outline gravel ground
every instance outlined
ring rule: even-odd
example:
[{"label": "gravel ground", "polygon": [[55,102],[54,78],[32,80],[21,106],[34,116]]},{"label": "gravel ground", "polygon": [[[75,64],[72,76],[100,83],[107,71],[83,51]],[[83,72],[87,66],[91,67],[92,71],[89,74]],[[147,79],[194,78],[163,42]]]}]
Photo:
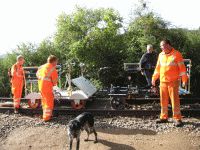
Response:
[{"label": "gravel ground", "polygon": [[[39,149],[44,149],[45,145],[41,145],[42,144],[40,134],[45,132],[45,137],[50,137],[48,136],[54,137],[52,143],[60,142],[59,141],[60,138],[66,138],[66,126],[69,120],[75,116],[60,116],[56,117],[50,122],[43,122],[38,115],[33,117],[20,115],[8,114],[0,114],[0,148],[11,149],[17,149],[15,146],[20,143],[13,144],[13,139],[20,139],[21,141],[25,141],[31,138],[32,142],[37,140],[36,145],[40,145]],[[95,123],[98,132],[102,132],[100,135],[102,138],[108,134],[113,134],[108,132],[114,130],[113,133],[123,135],[133,134],[136,135],[168,135],[172,134],[176,135],[176,133],[181,133],[179,134],[186,133],[183,135],[178,135],[181,137],[185,137],[187,140],[187,136],[191,138],[195,141],[193,145],[197,144],[195,148],[200,149],[200,145],[198,145],[200,140],[200,118],[183,118],[184,126],[181,128],[177,128],[172,124],[172,119],[166,124],[156,124],[154,118],[144,118],[122,117],[119,116],[115,117],[101,117],[97,116],[99,117],[95,117],[96,122]],[[145,140],[146,137],[135,136],[130,139],[137,142],[138,138]],[[18,148],[21,149],[32,149],[30,143],[25,143],[26,147]],[[112,143],[106,143],[106,141],[100,141],[103,143],[112,145]],[[112,141],[115,136],[113,135],[111,139],[107,139]],[[54,148],[57,149],[63,149],[63,147],[58,147]],[[139,148],[143,145],[135,145]],[[133,143],[129,143],[133,148]],[[132,149],[129,147],[124,147],[127,149]],[[63,144],[66,145],[66,140]],[[111,146],[110,146],[113,150],[115,149]],[[154,146],[151,147],[156,150]],[[41,133],[37,133],[39,130]],[[48,149],[54,149],[52,147]],[[88,148],[92,150],[92,147]],[[190,143],[192,141],[187,141]],[[14,147],[11,146],[14,145]]]}]

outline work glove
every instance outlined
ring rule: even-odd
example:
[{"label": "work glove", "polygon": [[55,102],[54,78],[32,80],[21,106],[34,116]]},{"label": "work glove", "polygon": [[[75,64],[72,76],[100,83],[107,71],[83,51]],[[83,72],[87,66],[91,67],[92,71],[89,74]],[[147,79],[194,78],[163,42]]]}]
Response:
[{"label": "work glove", "polygon": [[60,90],[58,89],[60,88],[56,85],[57,86],[53,86],[53,90],[56,91]]},{"label": "work glove", "polygon": [[186,82],[183,82],[182,85],[183,88],[187,87],[186,86]]},{"label": "work glove", "polygon": [[155,86],[156,82],[155,80],[152,80],[152,86]]}]

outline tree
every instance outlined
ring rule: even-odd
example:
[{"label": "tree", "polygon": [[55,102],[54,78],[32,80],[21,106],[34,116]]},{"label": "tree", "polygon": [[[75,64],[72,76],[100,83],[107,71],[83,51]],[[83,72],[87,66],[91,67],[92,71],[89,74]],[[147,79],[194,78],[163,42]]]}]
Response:
[{"label": "tree", "polygon": [[[128,61],[133,61],[138,62],[140,58],[146,49],[146,45],[148,44],[152,44],[154,47],[154,48],[158,50],[159,48],[159,44],[158,44],[163,37],[164,34],[166,37],[168,29],[167,28],[169,23],[165,21],[161,18],[159,17],[153,12],[149,10],[148,11],[148,7],[146,3],[142,1],[141,5],[140,3],[142,9],[136,9],[135,16],[134,16],[132,21],[129,23],[127,36],[128,40],[128,52],[130,57],[126,59],[130,60]],[[144,6],[145,3],[145,8]]]},{"label": "tree", "polygon": [[[162,38],[166,38],[170,39],[174,48],[180,50],[184,58],[188,58],[192,60],[192,90],[197,96],[200,92],[199,88],[200,84],[199,76],[200,64],[199,54],[200,40],[200,30],[190,30],[173,27],[168,22],[164,20],[155,13],[149,9],[147,2],[141,0],[141,2],[133,14],[132,19],[125,29],[122,18],[118,12],[112,9],[91,9],[76,7],[75,11],[70,14],[63,13],[57,17],[57,29],[55,35],[51,38],[46,38],[38,44],[26,43],[22,43],[17,46],[17,50],[13,51],[5,56],[4,58],[0,58],[0,65],[1,69],[0,76],[0,91],[3,96],[8,96],[10,92],[9,82],[7,74],[7,70],[16,62],[16,56],[20,54],[24,56],[26,61],[25,66],[39,66],[45,63],[48,56],[52,54],[57,56],[59,59],[59,63],[66,67],[66,63],[76,62],[73,72],[73,78],[80,75],[80,68],[79,63],[85,63],[87,71],[85,75],[99,85],[108,86],[112,83],[116,85],[120,85],[124,84],[126,76],[123,70],[123,64],[126,62],[138,62],[144,52],[147,44],[152,44],[159,54],[160,48],[159,44]],[[145,81],[145,79],[134,77],[136,84],[137,84],[141,81]]]},{"label": "tree", "polygon": [[120,29],[122,28],[122,19],[118,13],[112,9],[89,9],[77,7],[75,12],[69,15],[65,14],[62,14],[58,17],[57,30],[55,37],[55,44],[62,54],[64,54],[66,58],[64,59],[70,59],[75,58],[79,60],[79,62],[83,62],[87,64],[91,77],[96,78],[98,77],[98,72],[99,68],[104,67],[110,67],[112,72],[107,79],[111,82],[106,82],[104,84],[114,82],[119,74],[120,70],[122,70],[123,60],[126,54],[126,46],[123,34],[120,33]]}]

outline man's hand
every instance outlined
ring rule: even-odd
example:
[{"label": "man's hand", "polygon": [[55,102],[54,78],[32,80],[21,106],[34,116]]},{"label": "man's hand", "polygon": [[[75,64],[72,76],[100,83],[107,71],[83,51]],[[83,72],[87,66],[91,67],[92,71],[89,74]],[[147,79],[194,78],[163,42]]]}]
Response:
[{"label": "man's hand", "polygon": [[182,87],[185,88],[187,83],[186,82],[182,82]]},{"label": "man's hand", "polygon": [[54,85],[53,88],[53,90],[57,91],[58,89],[59,91],[59,87],[56,85]]},{"label": "man's hand", "polygon": [[152,86],[156,86],[155,85],[156,80],[152,80]]}]

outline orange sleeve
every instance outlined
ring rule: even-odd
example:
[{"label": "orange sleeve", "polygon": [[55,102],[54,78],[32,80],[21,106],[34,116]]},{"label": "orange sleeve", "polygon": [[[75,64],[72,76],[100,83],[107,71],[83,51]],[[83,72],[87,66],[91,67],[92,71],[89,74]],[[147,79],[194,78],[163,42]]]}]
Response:
[{"label": "orange sleeve", "polygon": [[14,76],[12,77],[17,76],[17,66],[14,64],[11,69],[11,75]]},{"label": "orange sleeve", "polygon": [[180,52],[178,52],[176,57],[179,70],[179,75],[182,79],[183,80],[181,81],[186,83],[188,79],[186,69],[183,58]]},{"label": "orange sleeve", "polygon": [[51,76],[52,82],[54,86],[57,85],[58,79],[58,73],[56,69],[52,72]]},{"label": "orange sleeve", "polygon": [[156,67],[154,71],[154,73],[152,77],[152,80],[155,81],[160,77],[160,54],[157,61]]}]

